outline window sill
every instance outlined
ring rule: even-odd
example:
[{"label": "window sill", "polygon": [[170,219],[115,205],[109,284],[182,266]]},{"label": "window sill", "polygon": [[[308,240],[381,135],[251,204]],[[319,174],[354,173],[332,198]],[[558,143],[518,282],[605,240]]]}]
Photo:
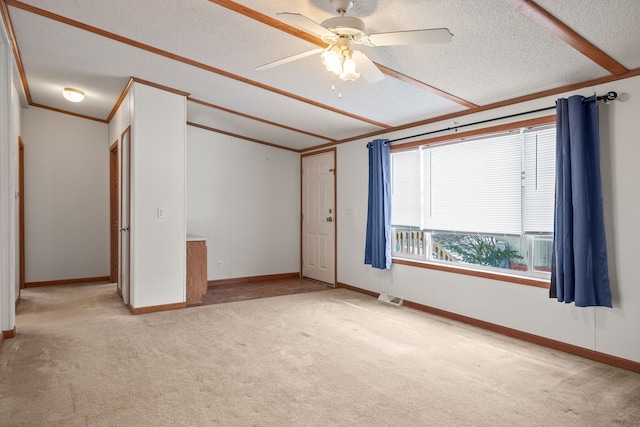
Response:
[{"label": "window sill", "polygon": [[506,274],[502,274],[488,271],[477,270],[461,267],[455,267],[447,265],[438,264],[430,262],[399,258],[394,257],[392,260],[392,264],[406,265],[421,268],[431,269],[453,273],[485,278],[524,285],[544,288],[548,289],[550,285],[549,280],[525,277]]}]

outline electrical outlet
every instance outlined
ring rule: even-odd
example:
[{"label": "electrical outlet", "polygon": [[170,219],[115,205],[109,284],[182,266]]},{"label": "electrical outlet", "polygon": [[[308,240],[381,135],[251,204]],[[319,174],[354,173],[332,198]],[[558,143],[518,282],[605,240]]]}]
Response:
[{"label": "electrical outlet", "polygon": [[222,260],[218,260],[217,264],[217,268],[220,269],[224,268],[223,267],[223,263]]}]

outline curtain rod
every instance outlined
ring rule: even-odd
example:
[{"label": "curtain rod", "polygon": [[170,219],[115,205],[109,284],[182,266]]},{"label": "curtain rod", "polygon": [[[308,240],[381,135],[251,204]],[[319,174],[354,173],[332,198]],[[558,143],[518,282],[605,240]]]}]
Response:
[{"label": "curtain rod", "polygon": [[[475,122],[451,127],[441,129],[395,139],[388,141],[390,143],[423,136],[446,131],[456,130],[464,127],[487,123],[489,122],[506,119],[539,112],[555,109],[557,106],[552,106],[533,110],[499,117]],[[606,103],[615,100],[618,96],[616,92],[610,90],[606,95],[596,96],[596,101],[602,100]]]}]

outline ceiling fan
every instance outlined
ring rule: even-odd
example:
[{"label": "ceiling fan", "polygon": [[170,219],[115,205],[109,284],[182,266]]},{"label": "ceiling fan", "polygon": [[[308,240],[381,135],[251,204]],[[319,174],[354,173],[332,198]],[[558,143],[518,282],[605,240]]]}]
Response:
[{"label": "ceiling fan", "polygon": [[312,55],[321,53],[321,61],[328,71],[335,73],[342,80],[356,80],[361,75],[370,83],[375,83],[383,79],[384,75],[372,61],[362,52],[351,48],[353,44],[361,44],[368,47],[450,42],[453,36],[447,28],[424,29],[370,34],[365,33],[365,24],[361,19],[345,15],[353,5],[353,0],[329,0],[335,7],[336,12],[339,16],[328,19],[319,24],[300,14],[283,12],[278,14],[283,21],[301,30],[314,35],[329,45],[325,48],[319,48],[284,58],[255,68],[255,70],[264,70]]}]

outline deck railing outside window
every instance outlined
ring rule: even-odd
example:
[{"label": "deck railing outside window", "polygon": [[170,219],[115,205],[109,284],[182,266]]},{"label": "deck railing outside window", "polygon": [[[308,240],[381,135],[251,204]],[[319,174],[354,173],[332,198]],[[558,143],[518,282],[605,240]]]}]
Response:
[{"label": "deck railing outside window", "polygon": [[425,260],[457,264],[472,267],[507,270],[511,273],[537,277],[547,277],[550,271],[551,263],[552,240],[550,235],[509,236],[470,235],[451,233],[437,233],[405,227],[395,227],[393,232],[394,240],[394,256],[419,260]]}]

